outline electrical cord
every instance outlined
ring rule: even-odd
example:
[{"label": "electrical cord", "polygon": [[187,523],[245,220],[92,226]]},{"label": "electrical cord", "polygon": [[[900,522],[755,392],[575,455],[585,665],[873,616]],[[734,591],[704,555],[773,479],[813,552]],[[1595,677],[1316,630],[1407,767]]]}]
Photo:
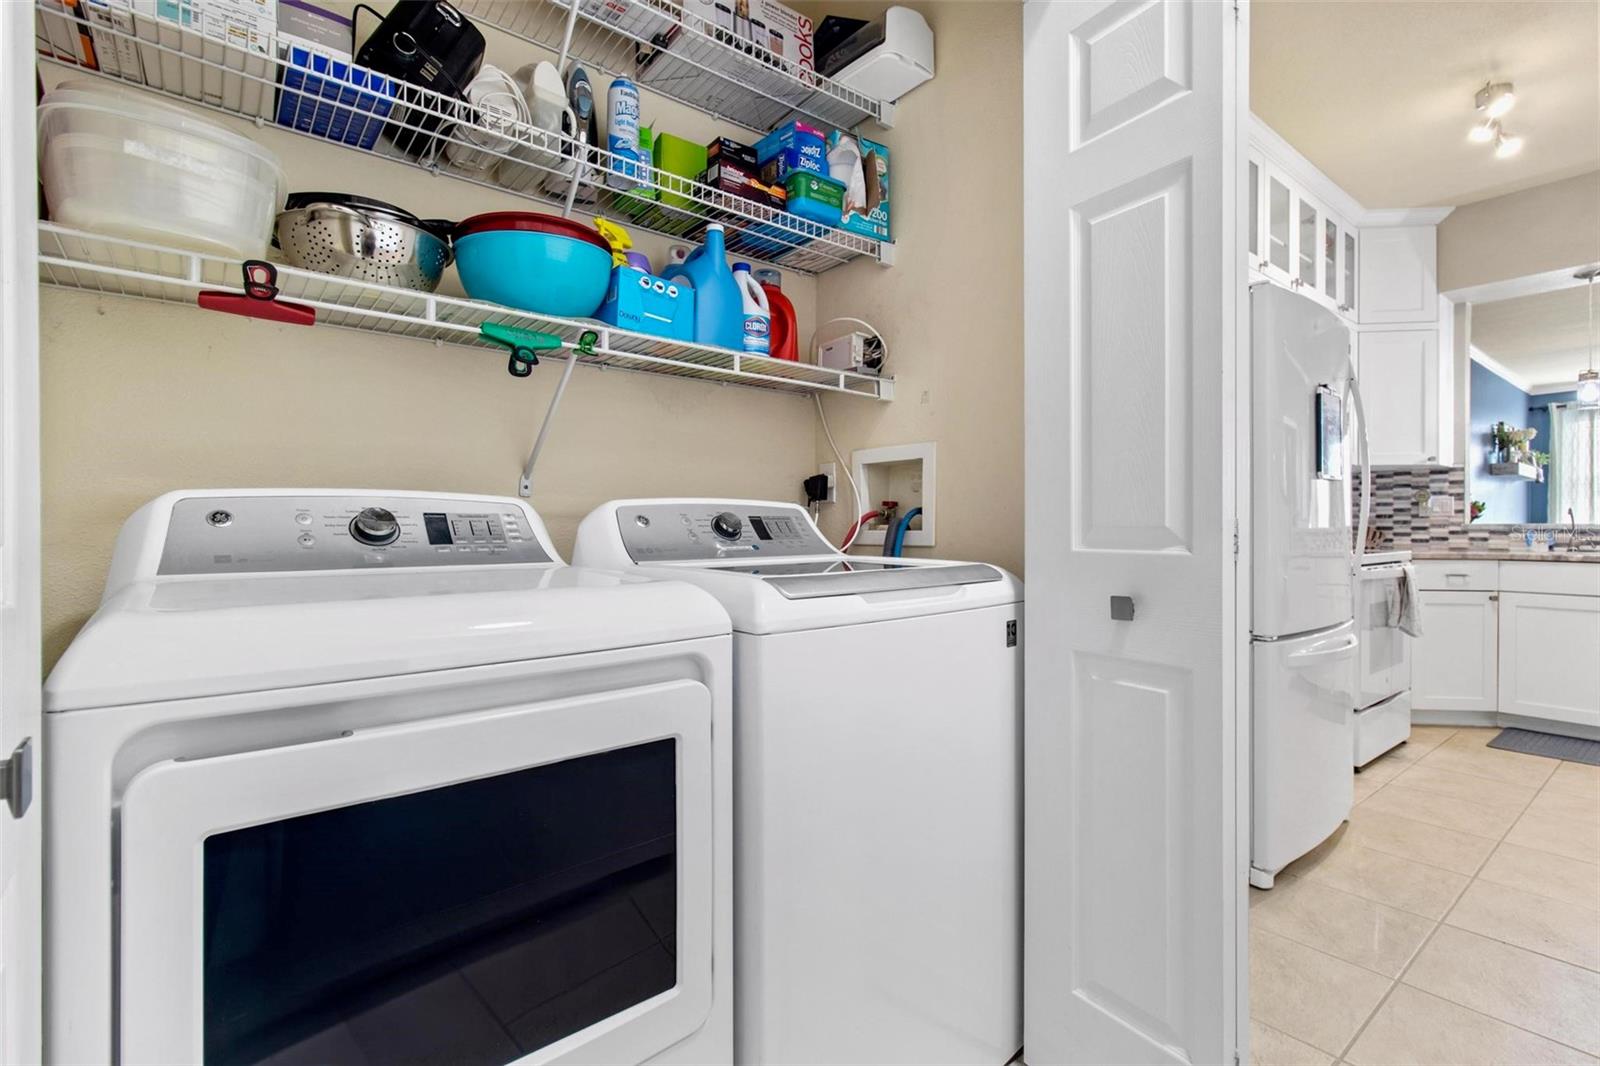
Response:
[{"label": "electrical cord", "polygon": [[[825,415],[820,394],[813,394],[818,417],[831,450],[840,468],[844,473],[851,490],[856,514],[863,514],[860,492],[849,465],[844,459],[835,441]],[[839,547],[839,551],[847,552],[865,521],[864,514],[851,529]]]},{"label": "electrical cord", "polygon": [[[845,461],[834,439],[826,417],[820,393],[814,393],[814,398],[818,417],[831,450],[850,487],[854,504],[854,513],[859,516],[839,547],[839,551],[847,552],[870,516],[863,511],[861,492],[853,476],[850,464]],[[879,339],[882,355],[880,367],[888,361],[888,345],[881,332],[869,322],[858,318],[842,316],[827,320],[813,331],[810,346],[810,362],[816,364],[818,349],[818,334],[828,326],[838,323],[853,323],[864,327]]]}]

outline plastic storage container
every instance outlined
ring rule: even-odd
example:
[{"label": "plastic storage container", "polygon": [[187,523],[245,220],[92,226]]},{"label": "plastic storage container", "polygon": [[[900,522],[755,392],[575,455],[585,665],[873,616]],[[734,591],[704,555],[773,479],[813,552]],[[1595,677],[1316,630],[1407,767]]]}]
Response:
[{"label": "plastic storage container", "polygon": [[287,179],[275,155],[262,146],[178,107],[81,82],[69,82],[47,93],[38,109],[40,171],[52,220],[64,225],[113,236],[208,253],[253,258],[264,257],[278,210],[287,193]]}]

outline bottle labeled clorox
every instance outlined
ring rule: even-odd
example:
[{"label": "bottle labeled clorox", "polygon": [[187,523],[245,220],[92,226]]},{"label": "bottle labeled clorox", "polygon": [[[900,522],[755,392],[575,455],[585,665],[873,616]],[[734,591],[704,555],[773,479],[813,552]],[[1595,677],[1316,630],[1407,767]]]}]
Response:
[{"label": "bottle labeled clorox", "polygon": [[754,354],[770,355],[771,318],[769,301],[763,288],[752,275],[750,264],[739,261],[733,265],[734,277],[742,298],[743,308],[743,331],[742,344],[744,351]]}]

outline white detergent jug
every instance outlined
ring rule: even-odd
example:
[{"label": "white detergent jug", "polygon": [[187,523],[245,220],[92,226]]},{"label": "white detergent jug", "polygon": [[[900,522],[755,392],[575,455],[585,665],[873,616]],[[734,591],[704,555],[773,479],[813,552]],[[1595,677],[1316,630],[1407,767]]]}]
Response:
[{"label": "white detergent jug", "polygon": [[739,262],[733,265],[734,279],[742,296],[743,308],[742,346],[744,351],[754,354],[770,355],[770,305],[764,289],[753,277],[749,263]]}]

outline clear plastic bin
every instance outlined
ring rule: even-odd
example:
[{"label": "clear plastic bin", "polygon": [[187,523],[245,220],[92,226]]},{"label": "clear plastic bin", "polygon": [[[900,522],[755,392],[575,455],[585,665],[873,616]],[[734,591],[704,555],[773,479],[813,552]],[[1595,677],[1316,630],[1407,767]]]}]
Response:
[{"label": "clear plastic bin", "polygon": [[64,226],[200,252],[255,258],[264,257],[277,213],[287,194],[287,179],[273,152],[183,108],[76,81],[51,90],[38,107],[40,169],[51,218]]}]

